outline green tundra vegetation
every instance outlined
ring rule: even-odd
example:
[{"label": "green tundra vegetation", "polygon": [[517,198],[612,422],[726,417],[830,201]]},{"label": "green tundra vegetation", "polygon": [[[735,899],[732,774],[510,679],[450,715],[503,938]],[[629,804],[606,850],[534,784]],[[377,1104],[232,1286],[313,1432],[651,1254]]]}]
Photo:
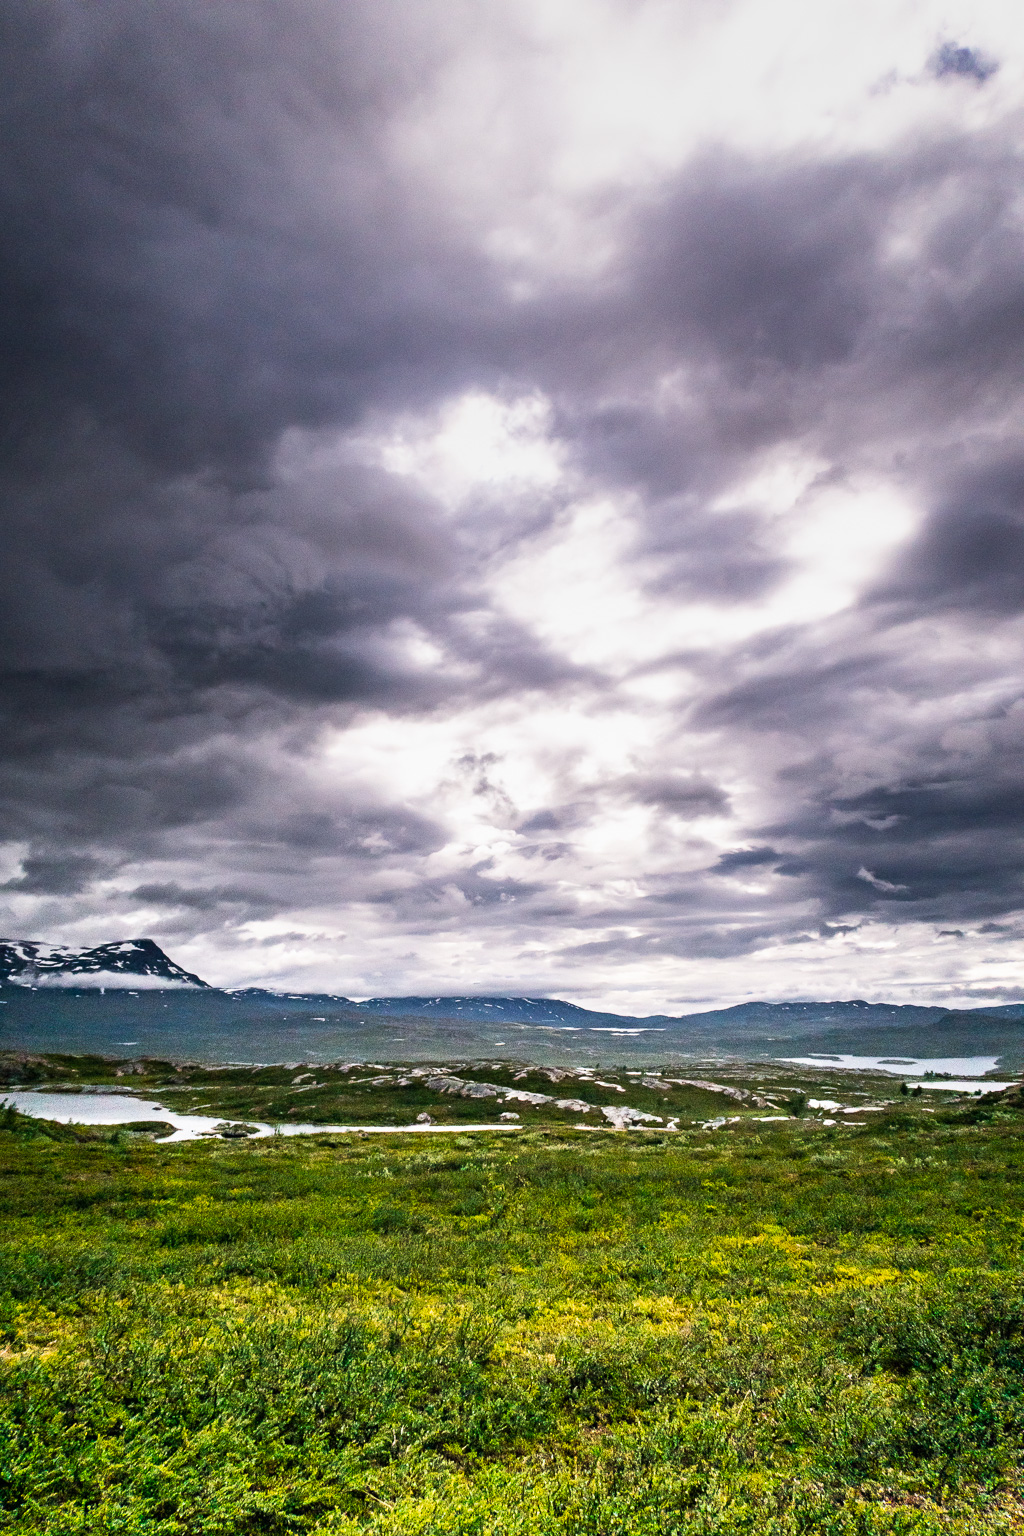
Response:
[{"label": "green tundra vegetation", "polygon": [[[494,1121],[502,1111],[514,1111],[526,1126],[572,1125],[581,1119],[581,1109],[559,1109],[556,1104],[534,1105],[521,1099],[473,1098],[430,1090],[425,1076],[409,1079],[415,1068],[362,1064],[226,1066],[49,1055],[29,1057],[16,1053],[0,1054],[0,1084],[73,1086],[77,1084],[130,1086],[136,1091],[154,1094],[166,1108],[260,1122],[407,1125],[426,1112],[437,1125]],[[657,1073],[609,1069],[589,1078],[586,1073],[505,1062],[457,1062],[425,1068],[432,1077],[455,1072],[466,1084],[474,1082],[591,1105],[591,1124],[601,1124],[600,1105],[620,1102],[663,1118],[703,1119],[734,1112],[738,1103],[724,1094],[663,1081]],[[672,1077],[707,1076],[703,1070],[678,1070]],[[729,1087],[737,1073],[735,1069],[723,1079]],[[736,1082],[746,1085],[746,1075],[741,1069]]]},{"label": "green tundra vegetation", "polygon": [[909,1096],[851,1126],[748,1117],[715,1130],[611,1132],[554,1126],[505,1135],[331,1136],[169,1144],[122,1132],[74,1132],[5,1113],[0,1121],[0,1532],[54,1536],[441,1536],[791,1536],[1012,1532],[1024,1528],[1024,1310],[1021,1112],[999,1103],[928,1109]]}]

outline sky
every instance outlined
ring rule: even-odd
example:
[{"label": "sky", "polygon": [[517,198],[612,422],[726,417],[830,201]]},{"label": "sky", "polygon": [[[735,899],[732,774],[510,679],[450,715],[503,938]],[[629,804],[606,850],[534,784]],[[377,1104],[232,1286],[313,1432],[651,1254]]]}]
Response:
[{"label": "sky", "polygon": [[980,1005],[1024,996],[1024,261],[1024,11],[1001,0],[449,0],[9,0],[0,14],[0,519],[0,935],[86,945],[145,935],[213,983],[366,995],[475,992],[555,996],[624,1013],[683,1013],[755,998],[845,998]]}]

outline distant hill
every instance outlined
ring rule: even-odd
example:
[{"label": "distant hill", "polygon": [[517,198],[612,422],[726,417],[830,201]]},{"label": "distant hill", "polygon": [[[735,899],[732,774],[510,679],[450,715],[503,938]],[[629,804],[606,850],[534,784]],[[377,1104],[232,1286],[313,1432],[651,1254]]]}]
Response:
[{"label": "distant hill", "polygon": [[859,999],[842,1001],[788,1001],[775,1003],[759,1000],[681,1018],[678,1022],[692,1022],[696,1020],[736,1021],[770,1024],[784,1022],[830,1023],[869,1022],[929,1022],[942,1016],[947,1011],[941,1006],[871,1003]]},{"label": "distant hill", "polygon": [[[975,1010],[950,1011],[940,1006],[868,1002],[862,999],[773,1003],[760,1000],[689,1015],[632,1016],[593,1011],[558,999],[498,996],[376,997],[348,1007],[389,1023],[422,1020],[439,1028],[460,1025],[465,1029],[535,1030],[529,1050],[537,1050],[542,1031],[550,1031],[549,1040],[581,1043],[589,1036],[595,1046],[603,1037],[609,1050],[622,1048],[628,1036],[632,1046],[649,1052],[770,1057],[801,1053],[849,1053],[869,1055],[958,1056],[990,1054],[1024,1060],[1024,1004],[1009,1004]],[[523,1036],[508,1035],[508,1040],[523,1048]]]},{"label": "distant hill", "polygon": [[174,963],[152,939],[142,938],[122,941],[85,949],[51,945],[29,940],[0,941],[0,981],[31,988],[109,988],[113,989],[208,988],[207,982]]},{"label": "distant hill", "polygon": [[947,1030],[960,1028],[975,1029],[991,1026],[1005,1026],[1009,1023],[1024,1023],[1024,1007],[1012,1004],[1020,1010],[1012,1013],[995,1009],[973,1010],[952,1010],[943,1014],[934,1026],[938,1030]]},{"label": "distant hill", "polygon": [[943,1007],[869,1003],[863,1000],[820,1002],[751,1002],[684,1016],[659,1015],[634,1016],[594,1011],[558,999],[498,996],[397,996],[372,998],[352,1006],[366,1012],[389,1016],[461,1019],[479,1023],[500,1021],[589,1028],[628,1027],[697,1030],[711,1029],[716,1033],[737,1028],[782,1029],[787,1035],[808,1028],[865,1024],[926,1024],[939,1019],[946,1011]]},{"label": "distant hill", "polygon": [[360,1011],[393,1017],[447,1018],[481,1023],[507,1021],[559,1026],[569,1024],[593,1027],[599,1021],[628,1026],[646,1022],[627,1016],[597,1012],[557,999],[491,996],[396,996],[373,998],[351,1005]]},{"label": "distant hill", "polygon": [[979,1009],[965,1011],[971,1016],[977,1016],[983,1014],[987,1017],[1005,1020],[1024,1020],[1024,1002],[992,1006],[987,1005]]}]

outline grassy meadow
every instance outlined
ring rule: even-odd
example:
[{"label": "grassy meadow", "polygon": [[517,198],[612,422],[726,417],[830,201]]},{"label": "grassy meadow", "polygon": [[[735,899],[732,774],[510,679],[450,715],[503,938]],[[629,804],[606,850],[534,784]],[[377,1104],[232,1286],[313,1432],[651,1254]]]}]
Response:
[{"label": "grassy meadow", "polygon": [[80,1135],[6,1114],[0,1127],[0,1532],[134,1536],[441,1536],[661,1536],[1009,1532],[1024,1529],[1024,1307],[1021,1113],[997,1106],[927,1107],[908,1099],[852,1128],[800,1118],[667,1133],[531,1128],[515,1135],[326,1136],[170,1145],[124,1133]]}]

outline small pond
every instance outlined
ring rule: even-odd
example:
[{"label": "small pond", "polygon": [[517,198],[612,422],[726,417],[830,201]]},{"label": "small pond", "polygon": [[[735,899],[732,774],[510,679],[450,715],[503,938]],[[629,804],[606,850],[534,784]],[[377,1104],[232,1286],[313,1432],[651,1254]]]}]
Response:
[{"label": "small pond", "polygon": [[154,1101],[137,1097],[127,1092],[93,1091],[69,1092],[13,1089],[0,1093],[0,1102],[10,1104],[22,1114],[66,1124],[97,1125],[117,1125],[147,1121],[168,1123],[175,1128],[165,1141],[184,1141],[217,1135],[229,1124],[256,1125],[256,1137],[362,1131],[370,1133],[422,1133],[518,1130],[518,1126],[506,1124],[417,1125],[403,1126],[289,1124],[272,1125],[253,1121],[230,1122],[221,1117],[183,1114],[166,1108]]}]

